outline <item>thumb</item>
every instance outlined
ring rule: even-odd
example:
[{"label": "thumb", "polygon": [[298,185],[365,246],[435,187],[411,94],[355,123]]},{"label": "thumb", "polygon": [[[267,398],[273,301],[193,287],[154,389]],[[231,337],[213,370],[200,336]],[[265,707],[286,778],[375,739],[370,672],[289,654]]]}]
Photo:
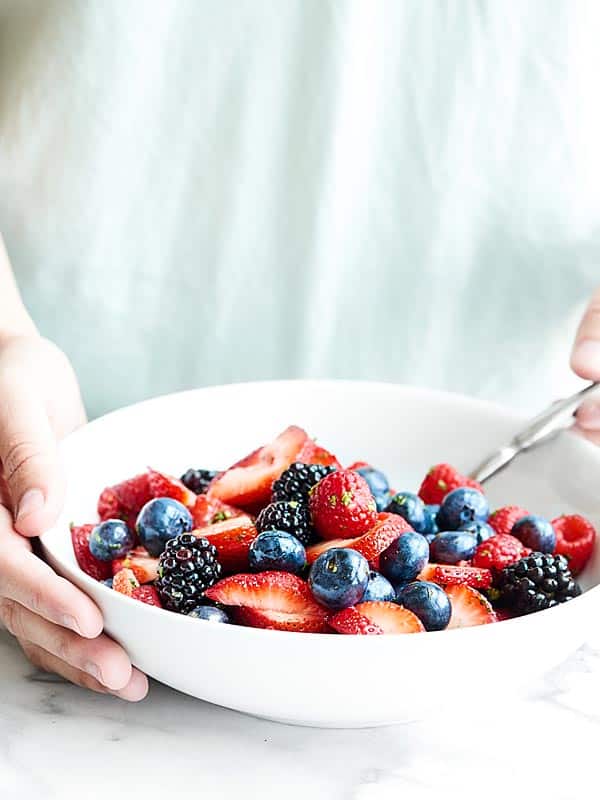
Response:
[{"label": "thumb", "polygon": [[571,358],[571,367],[576,374],[583,378],[596,381],[600,380],[600,287],[593,295],[581,321],[577,332]]},{"label": "thumb", "polygon": [[64,480],[58,457],[57,444],[38,390],[23,378],[23,374],[4,375],[0,382],[0,458],[3,476],[8,492],[17,531],[26,536],[37,536],[54,523],[61,508],[64,495]]}]

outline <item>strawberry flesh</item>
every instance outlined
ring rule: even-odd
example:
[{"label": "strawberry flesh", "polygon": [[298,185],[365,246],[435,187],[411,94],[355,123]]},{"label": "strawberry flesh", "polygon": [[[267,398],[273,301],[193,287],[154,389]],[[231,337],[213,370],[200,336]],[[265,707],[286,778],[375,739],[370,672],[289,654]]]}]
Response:
[{"label": "strawberry flesh", "polygon": [[216,547],[218,559],[225,573],[235,573],[249,569],[248,556],[250,546],[258,534],[255,526],[251,517],[245,515],[225,520],[194,531],[196,536],[205,538]]},{"label": "strawberry flesh", "polygon": [[122,569],[127,568],[132,570],[140,584],[152,583],[157,578],[158,558],[154,558],[149,555],[145,548],[140,546],[131,551],[123,558],[113,560],[112,565],[112,574],[115,575]]},{"label": "strawberry flesh", "polygon": [[492,623],[497,621],[494,611],[488,600],[474,588],[464,585],[455,585],[447,588],[446,593],[450,599],[452,610],[448,629],[463,628]]},{"label": "strawberry flesh", "polygon": [[72,544],[76,560],[80,568],[91,577],[99,581],[109,578],[112,574],[110,562],[101,561],[93,556],[89,549],[89,540],[91,533],[95,526],[93,523],[79,526],[72,525],[70,530],[71,534]]},{"label": "strawberry flesh", "polygon": [[425,631],[422,623],[414,613],[394,603],[386,601],[369,601],[342,610],[329,619],[329,623],[338,633],[353,635],[372,635],[416,633]]}]

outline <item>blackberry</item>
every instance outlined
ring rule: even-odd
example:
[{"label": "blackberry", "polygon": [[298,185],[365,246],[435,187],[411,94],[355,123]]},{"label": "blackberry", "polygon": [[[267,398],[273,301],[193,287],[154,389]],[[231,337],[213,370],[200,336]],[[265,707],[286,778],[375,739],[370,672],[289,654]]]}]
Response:
[{"label": "blackberry", "polygon": [[495,584],[497,590],[498,604],[520,613],[525,614],[549,608],[577,597],[582,591],[570,572],[567,560],[561,555],[554,555],[534,552],[502,570],[499,574]]},{"label": "blackberry", "polygon": [[181,477],[182,483],[190,490],[197,494],[201,494],[205,493],[210,483],[218,474],[219,472],[205,469],[195,469],[189,468]]},{"label": "blackberry", "polygon": [[159,559],[156,587],[164,607],[175,612],[185,614],[203,602],[203,592],[219,580],[222,568],[216,556],[217,550],[206,538],[198,538],[190,533],[184,533],[168,541],[164,550]]},{"label": "blackberry", "polygon": [[273,502],[261,511],[256,520],[256,528],[260,534],[268,530],[277,530],[291,533],[305,546],[315,539],[309,510],[306,504],[293,500]]},{"label": "blackberry", "polygon": [[296,501],[302,503],[307,503],[310,491],[321,479],[331,472],[335,471],[335,467],[316,464],[306,464],[299,462],[292,463],[273,484],[273,501]]}]

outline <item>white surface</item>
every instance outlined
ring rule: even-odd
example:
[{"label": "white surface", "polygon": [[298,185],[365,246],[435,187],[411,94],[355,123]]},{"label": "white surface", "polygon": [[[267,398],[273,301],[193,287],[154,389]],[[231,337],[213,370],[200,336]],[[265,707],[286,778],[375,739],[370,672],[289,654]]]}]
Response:
[{"label": "white surface", "polygon": [[[416,719],[449,699],[447,690],[468,700],[469,713],[488,680],[500,676],[506,688],[520,687],[562,661],[583,642],[600,614],[599,553],[583,578],[584,585],[594,587],[573,602],[545,612],[491,626],[411,636],[351,637],[286,633],[206,624],[132,601],[91,580],[75,566],[67,523],[93,521],[98,490],[150,464],[177,474],[192,460],[223,467],[272,437],[290,422],[302,424],[346,463],[360,457],[384,469],[397,489],[416,487],[429,465],[443,459],[465,468],[515,432],[519,421],[500,409],[457,396],[385,384],[286,382],[219,387],[162,398],[116,412],[69,437],[63,447],[69,486],[65,510],[56,528],[41,539],[53,566],[88,592],[103,610],[107,631],[125,646],[135,664],[150,675],[174,687],[217,704],[271,718],[303,724],[347,727]],[[549,445],[523,457],[488,487],[492,507],[513,502],[549,517],[578,510],[600,523],[600,451],[572,434],[564,434]],[[394,686],[381,678],[381,664],[393,666]],[[444,665],[444,683],[439,694],[432,690],[440,678],[440,664]]]},{"label": "white surface", "polygon": [[[573,800],[577,797],[594,797],[597,786],[597,754],[600,732],[600,636],[540,682],[529,695],[495,698],[491,687],[468,715],[457,711],[423,722],[377,729],[346,731],[318,730],[278,725],[214,707],[154,683],[147,699],[135,707],[110,697],[94,695],[33,670],[8,635],[0,632],[0,797],[4,800],[129,800],[133,797],[211,797],[226,800],[265,798],[269,800],[441,800],[501,800],[543,796],[545,800]],[[394,681],[394,667],[387,674]]]},{"label": "white surface", "polygon": [[269,378],[338,377],[401,381],[460,391],[536,411],[554,395],[568,392],[568,353],[578,308],[597,282],[600,255],[600,114],[597,102],[599,3],[588,0],[544,0],[434,1],[403,0],[0,0],[0,220],[26,301],[44,333],[64,347],[74,361],[92,415],[160,393],[206,384]]}]

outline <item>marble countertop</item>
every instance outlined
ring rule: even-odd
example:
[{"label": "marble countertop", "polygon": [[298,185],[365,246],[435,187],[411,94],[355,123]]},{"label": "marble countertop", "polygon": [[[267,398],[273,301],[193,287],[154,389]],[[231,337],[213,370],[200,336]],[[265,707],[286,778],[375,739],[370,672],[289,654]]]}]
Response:
[{"label": "marble countertop", "polygon": [[320,730],[290,727],[262,721],[197,701],[155,683],[145,701],[135,705],[87,692],[32,669],[8,634],[0,632],[0,799],[5,800],[66,800],[88,798],[154,797],[183,798],[284,798],[290,800],[386,800],[444,798],[542,797],[546,800],[567,800],[598,795],[597,761],[600,744],[600,638],[587,644],[530,691],[518,697],[496,697],[494,686],[466,715],[459,707],[426,721],[371,730]]}]

